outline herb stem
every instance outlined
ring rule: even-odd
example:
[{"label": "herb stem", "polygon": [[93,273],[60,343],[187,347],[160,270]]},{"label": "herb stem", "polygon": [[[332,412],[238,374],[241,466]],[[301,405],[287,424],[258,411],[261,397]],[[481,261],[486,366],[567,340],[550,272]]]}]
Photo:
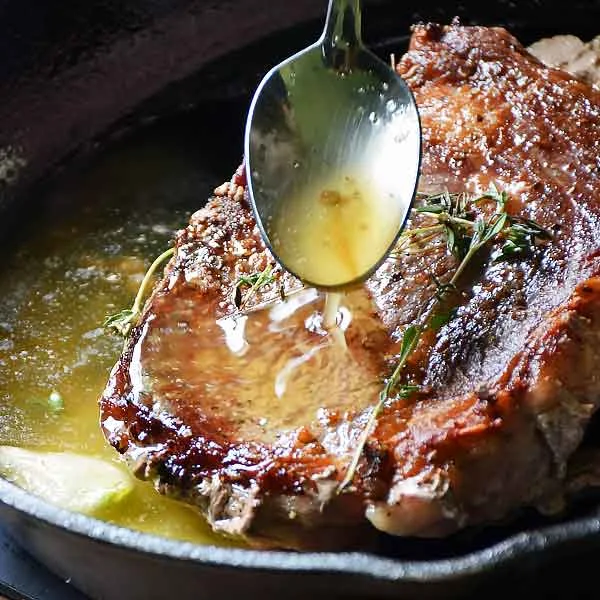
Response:
[{"label": "herb stem", "polygon": [[465,256],[461,261],[451,279],[448,284],[450,286],[455,286],[460,277],[469,263],[477,252],[481,246],[471,246]]},{"label": "herb stem", "polygon": [[473,229],[475,226],[473,222],[466,219],[454,216],[452,216],[448,218],[451,222],[460,224],[470,228]]},{"label": "herb stem", "polygon": [[137,293],[132,306],[132,310],[136,313],[140,312],[146,295],[146,291],[149,284],[151,282],[156,271],[161,264],[169,258],[174,255],[175,248],[171,247],[165,251],[155,259],[145,274]]},{"label": "herb stem", "polygon": [[[394,254],[397,254],[411,248],[411,246],[416,244],[423,245],[436,238],[439,234],[443,232],[445,226],[441,224],[413,229],[406,232],[401,235],[399,243],[394,250]],[[418,253],[419,249],[415,249],[412,253]]]},{"label": "herb stem", "polygon": [[243,299],[236,306],[239,311],[243,311],[249,302],[261,288],[272,283],[275,279],[273,272],[273,266],[269,263],[261,272],[240,278],[236,284],[235,289],[238,290],[241,285],[251,282],[250,287]]},{"label": "herb stem", "polygon": [[122,311],[114,315],[107,317],[104,323],[105,327],[114,329],[118,333],[126,338],[137,320],[139,319],[148,287],[156,271],[163,262],[175,254],[175,248],[169,248],[156,258],[146,272],[139,287],[131,308]]},{"label": "herb stem", "polygon": [[424,329],[424,325],[421,324],[416,327],[416,333],[403,353],[392,374],[387,380],[384,388],[379,394],[378,402],[371,411],[367,422],[357,443],[357,451],[354,452],[343,479],[337,489],[339,493],[345,489],[352,481],[362,454],[362,450],[365,446],[370,436],[375,428],[376,422],[387,399],[391,397],[393,390],[397,384],[397,381],[411,353],[413,352]]},{"label": "herb stem", "polygon": [[[406,237],[415,237],[422,234],[427,233],[439,233],[443,231],[443,226],[444,225],[440,224],[419,228],[409,230],[402,235]],[[426,213],[428,217],[431,216]]]}]

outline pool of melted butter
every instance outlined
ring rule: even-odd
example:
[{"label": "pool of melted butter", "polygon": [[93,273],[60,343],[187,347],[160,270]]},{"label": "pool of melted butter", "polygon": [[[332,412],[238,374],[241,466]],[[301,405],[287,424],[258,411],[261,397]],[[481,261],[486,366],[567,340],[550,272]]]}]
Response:
[{"label": "pool of melted butter", "polygon": [[[104,317],[130,305],[149,262],[167,247],[175,230],[185,225],[189,214],[201,204],[222,176],[201,168],[202,156],[197,155],[201,139],[186,144],[182,132],[167,127],[164,131],[147,133],[94,158],[91,163],[46,188],[33,210],[29,210],[15,239],[4,247],[0,280],[0,443],[40,450],[69,451],[98,457],[127,469],[114,450],[108,446],[99,428],[98,396],[105,386],[109,372],[122,348],[122,340],[102,329]],[[132,529],[203,544],[231,544],[216,536],[192,508],[159,495],[150,484],[136,480],[134,492],[122,503],[102,515],[106,520]],[[59,393],[65,408],[55,411],[49,399]]]},{"label": "pool of melted butter", "polygon": [[194,299],[183,295],[172,300],[167,310],[162,310],[147,322],[133,353],[131,370],[133,391],[140,403],[149,402],[151,410],[179,418],[194,431],[198,422],[198,434],[202,434],[206,416],[214,418],[216,423],[225,422],[227,435],[237,439],[274,443],[280,436],[305,426],[319,430],[319,416],[325,417],[328,411],[339,413],[360,410],[376,403],[381,387],[384,350],[388,337],[365,290],[359,288],[345,294],[341,301],[335,328],[327,329],[323,326],[324,295],[312,287],[291,293],[283,302],[278,296],[272,302],[266,301],[257,309],[244,313],[234,313],[215,320],[214,309],[209,305],[200,306]]}]

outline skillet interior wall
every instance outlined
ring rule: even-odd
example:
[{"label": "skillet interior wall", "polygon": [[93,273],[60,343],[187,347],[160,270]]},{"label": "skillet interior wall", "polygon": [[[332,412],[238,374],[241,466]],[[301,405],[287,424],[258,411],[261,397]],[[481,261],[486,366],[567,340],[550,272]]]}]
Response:
[{"label": "skillet interior wall", "polygon": [[[75,151],[88,151],[96,146],[91,142],[125,116],[128,124],[136,123],[139,106],[145,103],[153,116],[191,106],[208,97],[236,96],[244,100],[267,67],[319,35],[326,0],[298,0],[292,3],[274,3],[263,0],[93,0],[83,3],[74,1],[6,0],[0,8],[0,211],[4,211],[1,228],[11,223],[7,210],[25,202],[27,190]],[[572,32],[589,39],[597,33],[600,11],[598,0],[572,0],[568,10],[557,10],[552,0],[468,0],[452,3],[430,0],[407,2],[366,0],[364,25],[366,42],[381,49],[390,47],[391,41],[401,48],[409,26],[420,19],[447,22],[457,15],[466,23],[506,24],[526,42],[553,33]],[[169,95],[162,92],[173,86],[179,91]]]}]

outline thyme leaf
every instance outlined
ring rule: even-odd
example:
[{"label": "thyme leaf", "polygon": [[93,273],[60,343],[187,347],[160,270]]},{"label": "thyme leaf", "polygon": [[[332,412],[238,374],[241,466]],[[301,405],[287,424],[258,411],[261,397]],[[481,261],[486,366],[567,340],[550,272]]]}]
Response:
[{"label": "thyme leaf", "polygon": [[139,315],[139,312],[133,309],[125,309],[120,312],[107,317],[103,323],[104,328],[113,329],[119,334],[124,337],[128,335]]},{"label": "thyme leaf", "polygon": [[511,224],[507,229],[505,235],[505,241],[503,245],[492,257],[494,263],[510,260],[516,258],[522,258],[529,254],[537,241],[548,241],[552,236],[550,232],[533,221],[526,219],[513,217],[509,217]]},{"label": "thyme leaf", "polygon": [[272,273],[272,265],[268,265],[263,271],[256,273],[241,275],[236,282],[236,287],[246,286],[251,287],[255,286],[260,287],[274,281],[274,276]]},{"label": "thyme leaf", "polygon": [[[236,282],[234,288],[234,294],[233,301],[236,309],[241,311],[247,306],[249,302],[261,288],[272,283],[276,280],[273,265],[269,264],[261,272],[241,275]],[[241,289],[242,287],[247,287],[250,289],[242,296]],[[279,291],[280,297],[284,298],[285,295],[281,287]]]},{"label": "thyme leaf", "polygon": [[420,390],[420,386],[416,385],[408,384],[401,384],[396,387],[396,393],[397,397],[402,398],[408,398],[412,396],[412,395]]},{"label": "thyme leaf", "polygon": [[456,308],[449,311],[436,313],[432,315],[429,321],[428,325],[428,329],[435,331],[439,330],[442,327],[447,324],[455,317],[456,313]]},{"label": "thyme leaf", "polygon": [[479,202],[486,199],[490,199],[496,202],[497,207],[496,210],[497,213],[504,213],[506,209],[506,205],[509,199],[508,194],[504,191],[499,191],[493,182],[488,186],[488,191],[477,199],[474,201]]},{"label": "thyme leaf", "polygon": [[417,326],[411,325],[404,332],[401,344],[401,348],[399,356],[399,360],[402,362],[405,362],[412,349],[417,337],[419,332]]}]

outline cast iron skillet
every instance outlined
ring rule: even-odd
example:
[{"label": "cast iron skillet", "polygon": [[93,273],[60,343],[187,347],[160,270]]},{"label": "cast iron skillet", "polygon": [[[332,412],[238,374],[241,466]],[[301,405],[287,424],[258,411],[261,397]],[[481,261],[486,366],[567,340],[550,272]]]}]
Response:
[{"label": "cast iron skillet", "polygon": [[[297,0],[288,3],[264,0],[233,0],[218,2],[179,0],[54,0],[5,0],[0,9],[0,228],[5,236],[34,205],[32,190],[68,164],[71,157],[91,152],[108,133],[134,127],[146,120],[189,109],[192,105],[236,99],[242,108],[266,68],[318,36],[325,0]],[[0,479],[0,520],[15,539],[52,570],[94,598],[136,600],[259,597],[401,597],[406,598],[447,597],[484,593],[489,597],[521,589],[531,596],[573,595],[592,581],[594,554],[600,545],[600,503],[595,499],[580,502],[567,517],[553,523],[528,514],[511,525],[464,534],[443,542],[382,539],[381,554],[265,552],[197,546],[137,533],[53,507]],[[427,0],[371,1],[365,12],[366,39],[382,53],[403,50],[410,24],[421,19],[447,22],[457,14],[466,23],[502,24],[526,42],[554,33],[571,32],[588,39],[600,32],[600,1],[572,0],[559,11],[551,1],[466,0],[453,6]]]}]

